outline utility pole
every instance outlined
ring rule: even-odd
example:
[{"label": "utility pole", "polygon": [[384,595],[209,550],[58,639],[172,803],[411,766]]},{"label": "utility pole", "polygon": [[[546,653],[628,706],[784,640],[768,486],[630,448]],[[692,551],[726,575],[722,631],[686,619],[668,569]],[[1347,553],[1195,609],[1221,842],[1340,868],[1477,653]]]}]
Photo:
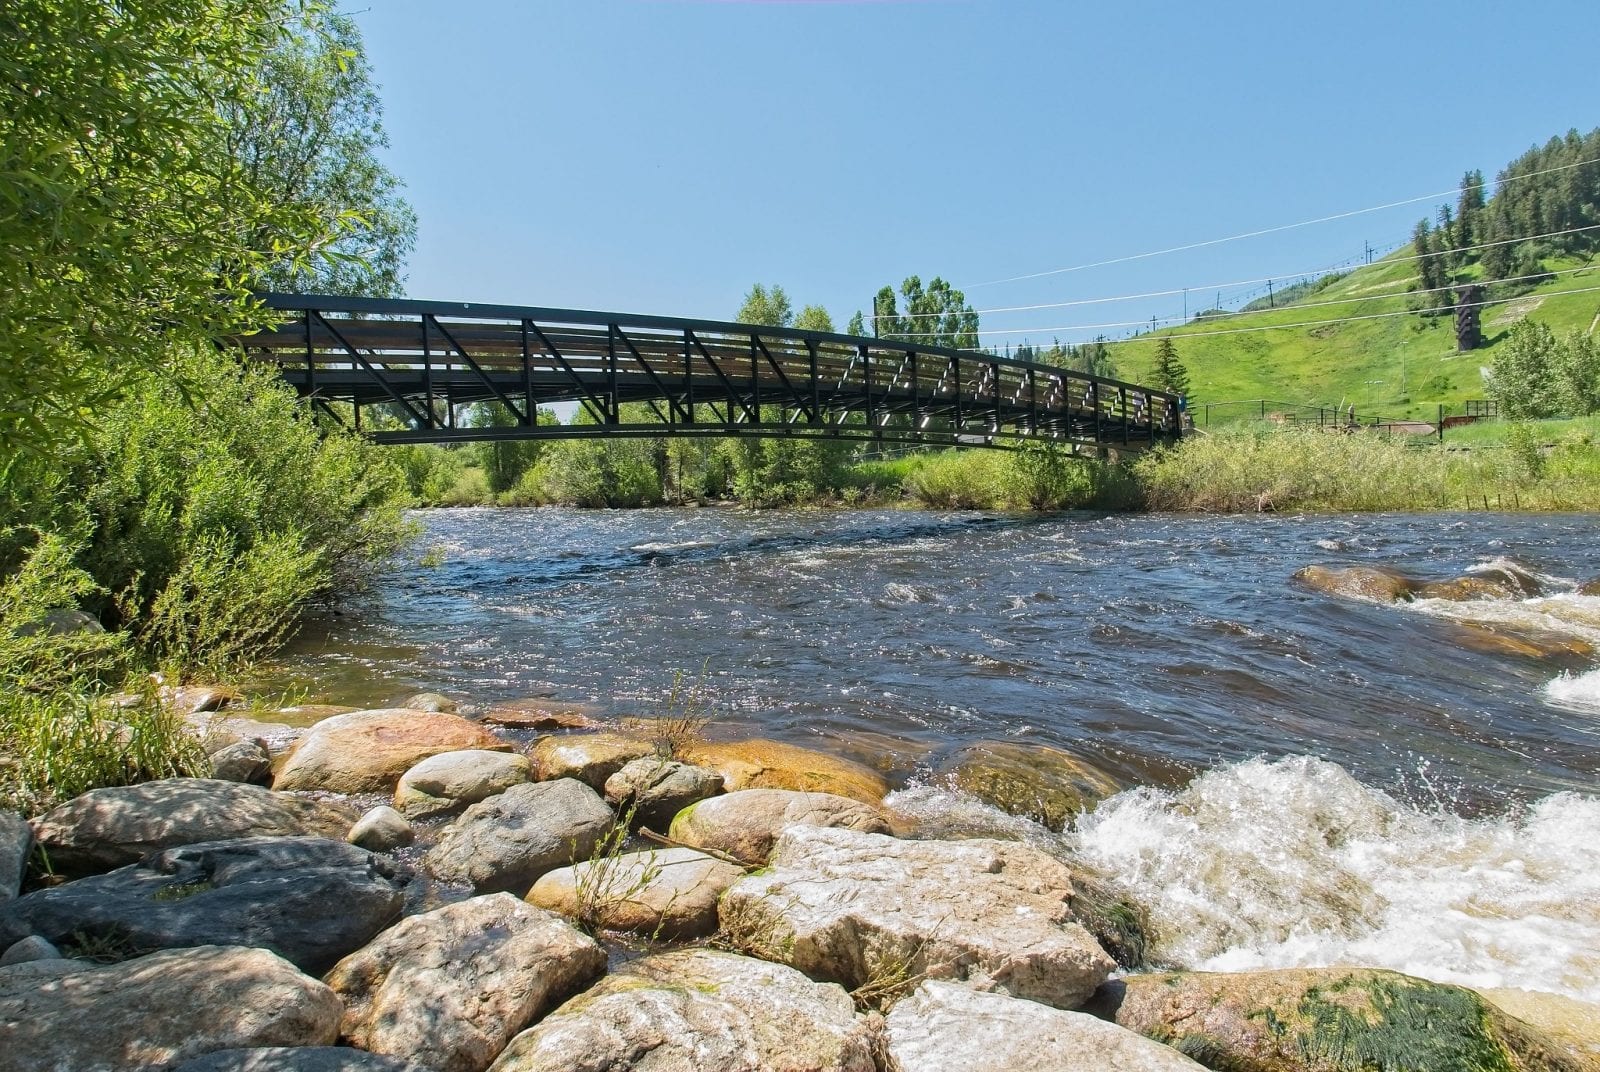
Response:
[{"label": "utility pole", "polygon": [[1269,294],[1269,308],[1275,308],[1275,302],[1273,290],[1273,281],[1269,279],[1267,283]]},{"label": "utility pole", "polygon": [[1364,240],[1365,254],[1365,261],[1368,266],[1370,266],[1372,262],[1372,248],[1369,241]]},{"label": "utility pole", "polygon": [[1185,288],[1183,292],[1183,320],[1186,324],[1188,321],[1187,306],[1187,288]]}]

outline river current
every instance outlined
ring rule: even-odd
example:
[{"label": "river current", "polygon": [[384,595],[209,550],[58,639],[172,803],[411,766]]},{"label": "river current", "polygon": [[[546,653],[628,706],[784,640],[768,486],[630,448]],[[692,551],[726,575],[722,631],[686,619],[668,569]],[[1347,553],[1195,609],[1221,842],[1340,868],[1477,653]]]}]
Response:
[{"label": "river current", "polygon": [[[422,512],[419,548],[366,594],[316,623],[291,647],[273,681],[321,701],[378,707],[426,687],[479,703],[538,694],[591,703],[614,715],[659,712],[680,675],[727,735],[775,737],[859,758],[891,772],[897,808],[1046,842],[1121,881],[1153,910],[1162,962],[1205,970],[1340,962],[1378,965],[1448,981],[1527,987],[1600,1001],[1600,658],[1575,652],[1600,647],[1600,598],[1576,595],[1578,582],[1600,576],[1594,517],[1472,514],[1314,517],[1050,516],[864,511],[746,512],[720,509],[595,512],[543,509]],[[1059,746],[1087,758],[1129,786],[1061,836],[964,801],[934,775],[944,754],[980,739]],[[1290,582],[1301,566],[1370,564],[1440,581],[1506,561],[1539,576],[1543,593],[1534,599],[1388,605],[1329,596]],[[1484,626],[1506,636],[1584,642],[1552,654],[1481,644]]]}]

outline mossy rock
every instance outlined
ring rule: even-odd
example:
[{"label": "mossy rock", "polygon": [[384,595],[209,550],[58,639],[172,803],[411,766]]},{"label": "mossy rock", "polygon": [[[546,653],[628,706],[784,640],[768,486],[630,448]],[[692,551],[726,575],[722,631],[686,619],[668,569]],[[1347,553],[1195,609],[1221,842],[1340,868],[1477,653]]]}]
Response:
[{"label": "mossy rock", "polygon": [[1082,758],[1060,749],[1009,742],[981,742],[961,748],[942,765],[943,771],[955,787],[1007,813],[1031,819],[1056,832],[1065,828],[1077,814],[1092,809],[1097,802],[1121,790],[1117,781]]},{"label": "mossy rock", "polygon": [[1131,976],[1123,981],[1118,993],[1095,1010],[1121,1025],[1176,1048],[1219,1072],[1595,1072],[1592,1061],[1490,1003],[1473,991],[1376,969],[1325,968],[1229,973],[1196,973]]},{"label": "mossy rock", "polygon": [[1082,873],[1074,873],[1074,888],[1069,905],[1078,922],[1090,932],[1121,969],[1128,970],[1142,968],[1153,939],[1149,917],[1145,908],[1131,897],[1114,887]]}]

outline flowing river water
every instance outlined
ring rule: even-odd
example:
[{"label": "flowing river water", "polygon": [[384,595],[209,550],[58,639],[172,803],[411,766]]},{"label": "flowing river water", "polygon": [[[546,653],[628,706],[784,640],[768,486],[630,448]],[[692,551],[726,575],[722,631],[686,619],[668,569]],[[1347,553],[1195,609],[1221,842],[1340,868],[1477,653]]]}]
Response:
[{"label": "flowing river water", "polygon": [[[596,512],[543,509],[426,511],[420,550],[365,595],[308,629],[277,668],[274,683],[326,702],[379,706],[426,687],[480,703],[535,694],[593,703],[613,715],[659,712],[681,672],[726,735],[774,737],[858,758],[891,773],[894,806],[930,820],[1028,837],[1114,876],[1152,910],[1159,961],[1200,970],[1358,962],[1449,981],[1548,990],[1600,1003],[1600,657],[1600,599],[1576,594],[1578,582],[1600,576],[1600,545],[1593,517],[1474,515],[1261,517],[938,514],[889,511],[751,513],[721,509]],[[1128,786],[1060,836],[965,800],[938,777],[941,759],[967,743],[996,740],[1068,748]],[[1289,580],[1304,565],[1379,565],[1439,580],[1508,561],[1540,578],[1539,597],[1460,603],[1427,600],[1393,605],[1329,596]],[[1485,643],[1486,631],[1561,644],[1534,646]]]}]

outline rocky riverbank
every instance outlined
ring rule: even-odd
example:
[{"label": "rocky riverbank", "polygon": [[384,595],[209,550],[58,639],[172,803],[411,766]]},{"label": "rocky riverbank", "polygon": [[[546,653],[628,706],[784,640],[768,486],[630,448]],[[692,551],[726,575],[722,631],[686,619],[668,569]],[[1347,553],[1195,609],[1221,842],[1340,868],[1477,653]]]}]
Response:
[{"label": "rocky riverbank", "polygon": [[[1222,973],[1163,973],[1144,961],[1151,921],[1131,898],[1069,855],[944,824],[933,830],[884,802],[890,787],[871,768],[772,740],[704,741],[678,717],[605,726],[578,705],[534,700],[475,710],[433,694],[380,710],[296,708],[254,719],[233,712],[226,689],[170,694],[208,743],[217,776],[92,791],[31,820],[0,814],[0,1069],[326,1070],[833,1069],[841,1070],[1042,1069],[1600,1069],[1599,1009],[1550,995],[1486,994],[1384,971],[1338,968]],[[1119,785],[1066,751],[999,744],[970,750],[947,774],[951,785],[1058,830]]]}]

